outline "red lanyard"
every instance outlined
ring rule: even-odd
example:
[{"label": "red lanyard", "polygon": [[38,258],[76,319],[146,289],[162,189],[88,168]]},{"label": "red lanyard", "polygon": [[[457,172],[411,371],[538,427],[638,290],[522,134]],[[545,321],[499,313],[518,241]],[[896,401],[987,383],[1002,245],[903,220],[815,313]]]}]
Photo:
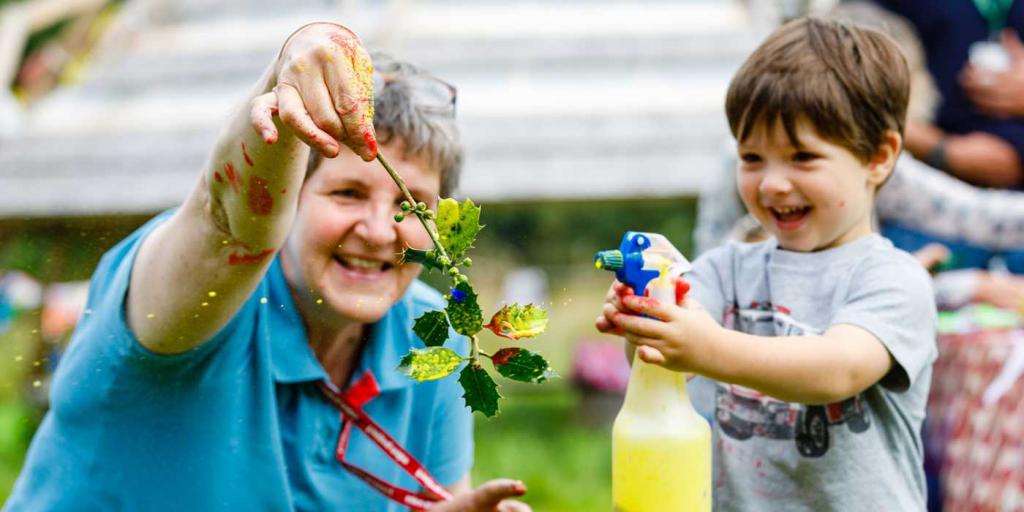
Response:
[{"label": "red lanyard", "polygon": [[[432,477],[423,465],[418,461],[362,410],[361,406],[379,394],[379,389],[373,374],[368,372],[347,391],[343,393],[330,381],[319,381],[319,387],[323,393],[341,412],[341,420],[342,424],[335,453],[337,460],[348,470],[388,498],[417,511],[425,510],[440,501],[452,499],[452,495]],[[344,460],[345,453],[353,424],[362,431],[372,440],[395,462],[433,495],[413,492],[393,485]]]}]

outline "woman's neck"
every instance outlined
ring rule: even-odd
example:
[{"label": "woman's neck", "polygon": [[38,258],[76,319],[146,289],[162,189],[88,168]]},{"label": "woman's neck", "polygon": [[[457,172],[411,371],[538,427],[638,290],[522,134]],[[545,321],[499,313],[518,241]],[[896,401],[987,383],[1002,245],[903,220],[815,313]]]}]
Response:
[{"label": "woman's neck", "polygon": [[366,341],[369,325],[353,321],[325,312],[325,308],[310,302],[308,298],[292,289],[291,292],[298,311],[306,328],[307,340],[315,355],[331,381],[342,388],[346,386],[357,364]]}]

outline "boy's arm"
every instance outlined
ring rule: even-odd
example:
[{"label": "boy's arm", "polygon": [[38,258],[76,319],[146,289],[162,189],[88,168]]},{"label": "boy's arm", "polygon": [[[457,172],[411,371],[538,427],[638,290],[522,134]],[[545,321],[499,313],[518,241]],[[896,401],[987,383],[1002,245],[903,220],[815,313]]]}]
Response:
[{"label": "boy's arm", "polygon": [[355,35],[340,27],[328,24],[306,26],[291,37],[277,60],[272,63],[251,94],[245,107],[237,110],[219,137],[194,189],[178,211],[144,240],[133,266],[127,301],[127,321],[142,346],[157,353],[170,354],[187,351],[211,337],[229,321],[256,287],[290,229],[304,176],[309,146],[331,158],[341,150],[339,140],[356,150],[365,159],[373,159],[372,104],[354,101],[351,110],[341,111],[353,97],[372,89],[369,73],[353,69],[356,63],[369,60]]},{"label": "boy's arm", "polygon": [[623,297],[623,305],[638,313],[648,315],[654,319],[620,313],[611,305],[607,306],[612,322],[627,333],[627,340],[639,346],[637,355],[647,362],[664,366],[677,371],[692,371],[720,381],[734,383],[757,390],[781,400],[812,404],[833,403],[857,394],[878,382],[891,370],[894,363],[892,357],[878,339],[862,328],[845,324],[835,325],[819,336],[766,337],[747,334],[727,329],[719,325],[692,300],[688,300],[685,308],[679,308],[644,297]]},{"label": "boy's arm", "polygon": [[812,404],[824,404],[836,402],[858,394],[876,383],[890,371],[894,363],[892,357],[879,340],[865,330],[852,325],[835,325],[819,336],[762,337],[721,328],[719,338],[709,345],[700,373],[714,379],[741,385],[785,401]]}]

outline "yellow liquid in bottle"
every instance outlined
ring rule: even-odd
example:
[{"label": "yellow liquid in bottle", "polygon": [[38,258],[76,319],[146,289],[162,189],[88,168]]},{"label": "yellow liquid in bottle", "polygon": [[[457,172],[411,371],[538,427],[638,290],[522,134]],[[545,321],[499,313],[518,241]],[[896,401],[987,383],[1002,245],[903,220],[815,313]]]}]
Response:
[{"label": "yellow liquid in bottle", "polygon": [[642,362],[637,358],[634,363],[625,402],[615,422],[612,433],[613,449],[612,474],[614,511],[621,512],[697,512],[712,511],[712,452],[710,424],[691,406],[687,395],[684,375]]}]

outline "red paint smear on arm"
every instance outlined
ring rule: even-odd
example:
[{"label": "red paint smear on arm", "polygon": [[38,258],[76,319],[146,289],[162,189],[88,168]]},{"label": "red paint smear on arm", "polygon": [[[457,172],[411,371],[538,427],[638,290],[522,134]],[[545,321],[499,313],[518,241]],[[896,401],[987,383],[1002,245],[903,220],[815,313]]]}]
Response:
[{"label": "red paint smear on arm", "polygon": [[223,183],[223,179],[220,174],[220,173],[215,171],[214,177],[216,182],[221,183]]},{"label": "red paint smear on arm", "polygon": [[256,254],[241,254],[236,251],[230,254],[228,260],[228,264],[233,266],[240,265],[245,265],[258,263],[264,260],[269,255],[273,254],[274,250],[272,249],[266,249]]},{"label": "red paint smear on arm", "polygon": [[246,148],[244,143],[245,142],[241,143],[241,147],[244,159],[247,164],[247,165],[251,167],[255,165],[253,161],[247,153]]},{"label": "red paint smear on arm", "polygon": [[229,162],[224,164],[224,170],[231,188],[237,192],[239,190],[240,186],[239,178],[233,165]]},{"label": "red paint smear on arm", "polygon": [[272,212],[274,202],[268,189],[268,182],[252,174],[249,180],[247,195],[247,199],[249,208],[254,214],[263,216],[268,215]]}]

